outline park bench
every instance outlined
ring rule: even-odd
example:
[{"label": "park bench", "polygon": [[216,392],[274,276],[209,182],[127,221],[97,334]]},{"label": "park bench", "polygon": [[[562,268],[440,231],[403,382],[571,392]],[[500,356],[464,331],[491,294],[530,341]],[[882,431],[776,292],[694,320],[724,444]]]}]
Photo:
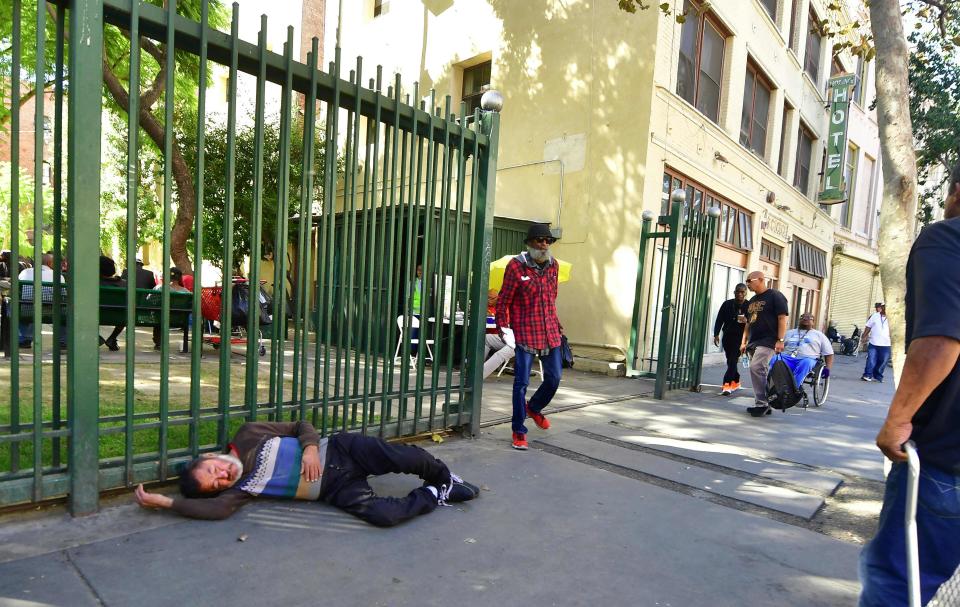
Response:
[{"label": "park bench", "polygon": [[[126,323],[127,309],[127,288],[120,286],[99,285],[99,325],[114,326]],[[152,327],[161,326],[161,304],[162,294],[160,290],[144,289],[135,289],[135,326]],[[192,311],[192,294],[174,291],[170,291],[170,328],[183,328],[183,351],[187,350],[189,335],[190,315]],[[34,286],[32,281],[23,281],[18,284],[20,290],[19,311],[21,322],[31,322],[34,318]],[[53,283],[45,282],[41,286],[41,323],[46,324],[53,324]],[[4,329],[0,338],[5,356],[10,357],[11,335],[16,336],[16,329],[11,327],[9,312],[10,298],[4,296],[2,321]],[[62,314],[66,318],[67,287],[62,283]]]}]

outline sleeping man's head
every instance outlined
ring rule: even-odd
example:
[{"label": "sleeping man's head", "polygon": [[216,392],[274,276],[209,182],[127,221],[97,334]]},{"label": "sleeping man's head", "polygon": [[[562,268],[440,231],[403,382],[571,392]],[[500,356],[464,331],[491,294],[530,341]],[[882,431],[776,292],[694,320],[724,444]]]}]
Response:
[{"label": "sleeping man's head", "polygon": [[187,498],[211,497],[233,486],[243,474],[243,464],[238,458],[230,454],[223,454],[207,453],[190,462],[180,475],[180,491]]}]

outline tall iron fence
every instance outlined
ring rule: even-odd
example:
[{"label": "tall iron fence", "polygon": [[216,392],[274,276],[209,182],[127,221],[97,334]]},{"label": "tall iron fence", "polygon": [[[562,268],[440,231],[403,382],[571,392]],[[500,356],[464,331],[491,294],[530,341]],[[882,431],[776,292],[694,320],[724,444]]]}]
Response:
[{"label": "tall iron fence", "polygon": [[[265,15],[255,44],[239,38],[239,8],[233,4],[228,33],[211,28],[208,1],[195,2],[198,14],[179,14],[174,0],[166,8],[133,0],[38,1],[39,10],[25,10],[22,0],[12,0],[1,9],[12,13],[6,95],[11,105],[9,239],[12,262],[4,294],[4,321],[9,332],[8,387],[0,397],[0,505],[68,496],[74,513],[95,511],[100,491],[174,476],[178,463],[224,446],[241,422],[260,419],[307,419],[324,434],[347,429],[394,438],[456,426],[476,430],[479,423],[485,305],[490,257],[499,116],[494,112],[456,113],[450,99],[422,101],[417,84],[406,90],[398,77],[386,84],[379,66],[370,79],[360,58],[344,79],[338,50],[325,72],[318,63],[319,41],[314,37],[306,63],[295,61],[292,27],[280,55],[268,50]],[[101,145],[105,131],[104,79],[124,125],[126,201],[123,255],[132,271],[122,293],[100,284]],[[141,243],[142,183],[150,178],[161,190],[163,285],[151,299],[134,287],[133,261]],[[224,157],[208,156],[210,70],[216,65],[227,73]],[[35,297],[46,281],[35,271],[29,294],[18,276],[18,259],[32,243],[32,266],[41,268],[45,247],[53,252],[53,284],[49,298]],[[53,112],[46,94],[34,94],[33,159],[19,158],[21,92],[52,90]],[[240,81],[255,88],[253,150],[237,148]],[[170,258],[185,241],[193,268],[190,294],[172,293]],[[101,355],[99,325],[126,325],[116,354]],[[156,175],[139,173],[148,135],[152,137],[162,161]],[[277,150],[265,138],[271,96],[280,100]],[[135,327],[157,327],[159,353],[137,338]],[[171,331],[188,331],[185,354],[171,349]],[[204,259],[225,270],[219,285],[204,276]],[[196,90],[181,90],[184,65],[196,69]],[[32,319],[30,350],[19,347],[19,327]],[[265,156],[279,154],[275,177],[266,174]],[[32,213],[24,213],[23,184],[32,187]],[[212,223],[204,205],[217,200],[219,216]],[[187,223],[175,218],[192,204],[195,218]],[[273,283],[272,298],[258,288],[263,278]],[[209,255],[212,234],[223,240],[215,255]],[[155,102],[158,110],[148,125],[142,116]],[[44,116],[52,116],[52,132],[45,141]],[[230,280],[233,268],[243,268],[244,278]],[[23,56],[35,56],[35,65],[24,66]],[[185,158],[192,181],[183,181]],[[49,181],[40,173],[52,163]],[[215,164],[223,174],[207,174]]]},{"label": "tall iron fence", "polygon": [[632,326],[627,356],[628,376],[647,377],[655,379],[655,397],[662,398],[669,389],[699,389],[708,321],[714,247],[717,230],[717,209],[701,209],[686,203],[684,191],[678,190],[671,195],[672,202],[667,215],[660,216],[654,225],[654,214],[649,211],[644,212],[638,259],[638,266]]}]

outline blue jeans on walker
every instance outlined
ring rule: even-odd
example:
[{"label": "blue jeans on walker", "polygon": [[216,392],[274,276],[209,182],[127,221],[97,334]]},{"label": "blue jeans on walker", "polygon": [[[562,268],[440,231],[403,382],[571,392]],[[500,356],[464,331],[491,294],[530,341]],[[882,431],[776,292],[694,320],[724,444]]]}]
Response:
[{"label": "blue jeans on walker", "polygon": [[[917,522],[922,604],[926,604],[936,593],[938,588],[951,577],[960,562],[960,475],[930,466],[922,466],[919,480],[918,503],[916,517]],[[907,463],[896,463],[887,478],[883,504],[876,536],[863,549],[860,556],[860,580],[863,586],[859,603],[860,607],[895,607],[908,605],[908,591],[905,528],[905,514],[908,467]]]},{"label": "blue jeans on walker", "polygon": [[868,345],[867,354],[867,358],[863,376],[882,382],[883,380],[883,374],[891,355],[891,346],[880,346]]},{"label": "blue jeans on walker", "polygon": [[[527,430],[524,424],[527,403],[526,396],[534,354],[529,353],[518,346],[515,351],[514,370],[512,431],[525,434]],[[562,362],[561,347],[551,348],[548,354],[540,357],[543,364],[543,382],[529,401],[530,410],[538,413],[547,406],[557,391],[560,382],[562,370]]]}]

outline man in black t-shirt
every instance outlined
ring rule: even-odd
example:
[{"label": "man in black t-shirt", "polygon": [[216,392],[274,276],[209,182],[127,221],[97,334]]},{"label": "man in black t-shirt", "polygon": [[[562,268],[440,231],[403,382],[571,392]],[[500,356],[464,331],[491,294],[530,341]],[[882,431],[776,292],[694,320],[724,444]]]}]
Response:
[{"label": "man in black t-shirt", "polygon": [[734,297],[724,302],[719,309],[715,322],[713,332],[715,345],[721,345],[720,333],[722,329],[722,348],[726,356],[727,368],[723,379],[722,394],[728,395],[740,388],[740,376],[737,366],[744,327],[746,323],[747,308],[746,299],[747,288],[745,284],[741,283],[735,286]]},{"label": "man in black t-shirt", "polygon": [[740,352],[747,352],[751,355],[750,374],[755,397],[755,405],[747,410],[753,415],[768,414],[772,411],[767,402],[766,381],[771,359],[777,353],[782,352],[784,345],[784,338],[787,328],[788,305],[785,297],[778,290],[767,287],[763,272],[756,271],[749,274],[746,283],[748,288],[756,294],[747,303],[747,322],[741,342]]},{"label": "man in black t-shirt", "polygon": [[860,569],[863,588],[860,600],[860,607],[905,605],[908,591],[904,520],[908,466],[901,446],[909,439],[915,442],[921,465],[916,516],[921,584],[921,604],[927,604],[960,564],[960,314],[960,164],[956,164],[951,174],[943,221],[931,224],[922,231],[913,245],[906,268],[906,360],[884,424],[876,439],[877,446],[894,463],[887,478],[883,505],[876,537],[862,550]]}]

